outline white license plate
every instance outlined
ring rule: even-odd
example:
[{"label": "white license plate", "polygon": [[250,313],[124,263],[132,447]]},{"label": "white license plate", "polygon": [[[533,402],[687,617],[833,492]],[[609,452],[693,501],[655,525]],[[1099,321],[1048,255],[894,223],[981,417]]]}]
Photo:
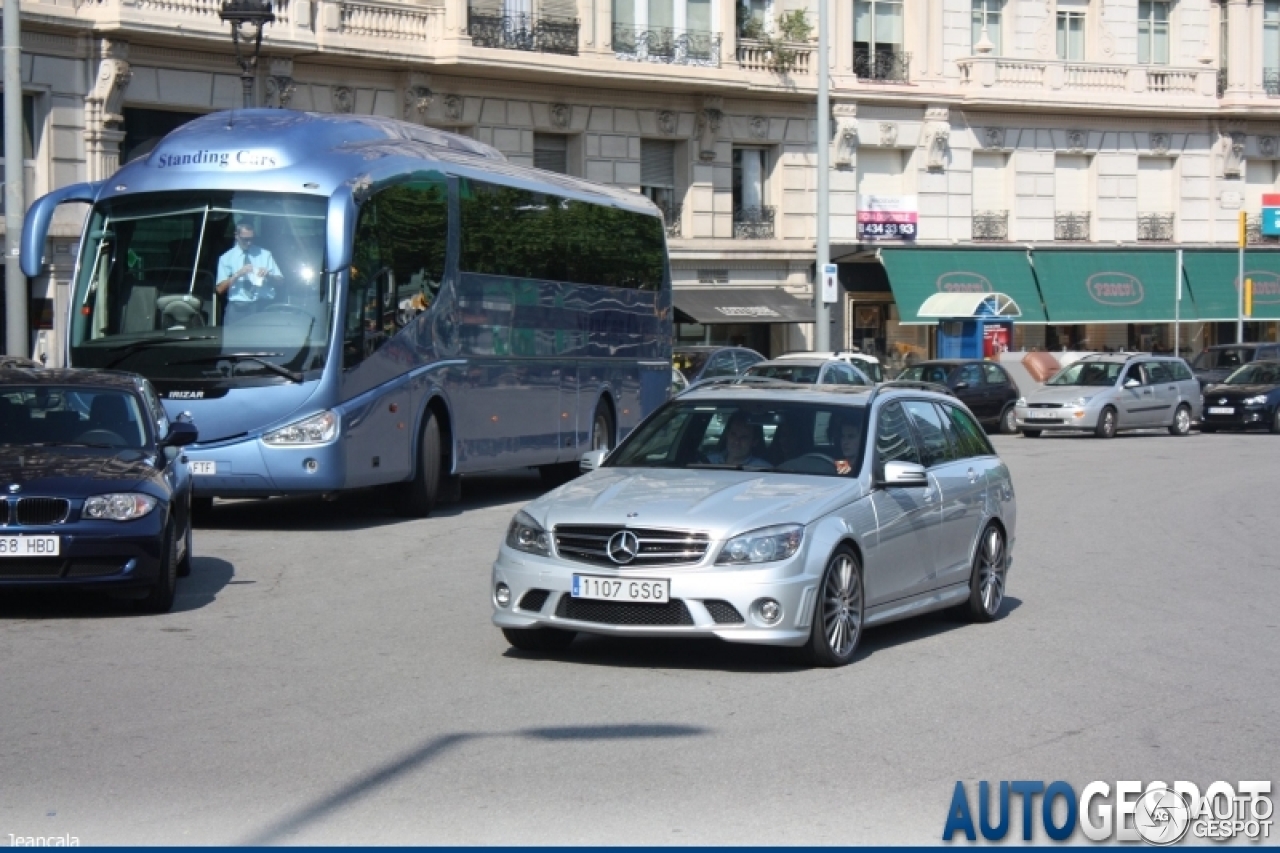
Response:
[{"label": "white license plate", "polygon": [[215,475],[217,472],[217,463],[213,461],[191,461],[189,465],[192,475],[202,476]]},{"label": "white license plate", "polygon": [[1234,407],[1209,407],[1206,411],[1210,414],[1229,415],[1234,414]]},{"label": "white license plate", "polygon": [[669,580],[598,577],[574,574],[571,596],[579,598],[611,601],[665,603],[669,601]]},{"label": "white license plate", "polygon": [[60,540],[58,536],[46,536],[18,535],[16,536],[0,536],[0,558],[9,557],[33,557],[60,556]]},{"label": "white license plate", "polygon": [[1028,415],[1028,419],[1057,419],[1061,417],[1060,411],[1056,410],[1029,410]]}]

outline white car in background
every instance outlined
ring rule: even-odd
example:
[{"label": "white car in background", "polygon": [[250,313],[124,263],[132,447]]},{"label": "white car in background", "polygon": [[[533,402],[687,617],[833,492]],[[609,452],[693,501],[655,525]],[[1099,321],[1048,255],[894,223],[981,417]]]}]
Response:
[{"label": "white car in background", "polygon": [[842,360],[856,368],[868,377],[874,384],[878,385],[886,380],[881,362],[874,356],[853,350],[842,350],[828,353],[797,351],[780,356],[776,359],[811,358],[819,357],[826,358],[836,358]]}]

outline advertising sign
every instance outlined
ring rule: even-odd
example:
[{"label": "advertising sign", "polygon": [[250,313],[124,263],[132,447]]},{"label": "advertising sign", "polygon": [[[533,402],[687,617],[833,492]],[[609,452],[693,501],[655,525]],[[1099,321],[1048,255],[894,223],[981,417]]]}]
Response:
[{"label": "advertising sign", "polygon": [[891,239],[896,240],[916,240],[918,227],[917,197],[913,195],[878,195],[858,194],[857,237],[859,241],[867,241]]},{"label": "advertising sign", "polygon": [[1261,223],[1261,233],[1266,236],[1275,236],[1280,235],[1280,194],[1262,194]]},{"label": "advertising sign", "polygon": [[823,270],[822,295],[824,303],[834,303],[839,301],[838,292],[838,267],[834,264],[826,264]]}]

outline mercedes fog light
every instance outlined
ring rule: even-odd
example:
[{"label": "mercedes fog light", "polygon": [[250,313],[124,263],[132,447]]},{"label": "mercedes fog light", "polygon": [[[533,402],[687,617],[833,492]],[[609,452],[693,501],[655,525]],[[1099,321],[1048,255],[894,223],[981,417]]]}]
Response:
[{"label": "mercedes fog light", "polygon": [[758,600],[752,605],[759,620],[768,625],[773,625],[780,621],[782,617],[782,609],[780,604],[775,600],[767,598]]},{"label": "mercedes fog light", "polygon": [[503,608],[508,607],[511,601],[511,591],[508,585],[504,583],[498,583],[495,588],[495,600],[498,605]]}]

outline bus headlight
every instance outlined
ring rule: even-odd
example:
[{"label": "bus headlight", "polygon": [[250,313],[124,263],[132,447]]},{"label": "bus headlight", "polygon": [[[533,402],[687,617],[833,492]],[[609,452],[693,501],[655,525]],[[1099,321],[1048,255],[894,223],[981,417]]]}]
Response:
[{"label": "bus headlight", "polygon": [[334,412],[326,411],[262,435],[263,443],[275,446],[300,446],[322,444],[333,441],[338,436],[339,426],[338,416]]}]

